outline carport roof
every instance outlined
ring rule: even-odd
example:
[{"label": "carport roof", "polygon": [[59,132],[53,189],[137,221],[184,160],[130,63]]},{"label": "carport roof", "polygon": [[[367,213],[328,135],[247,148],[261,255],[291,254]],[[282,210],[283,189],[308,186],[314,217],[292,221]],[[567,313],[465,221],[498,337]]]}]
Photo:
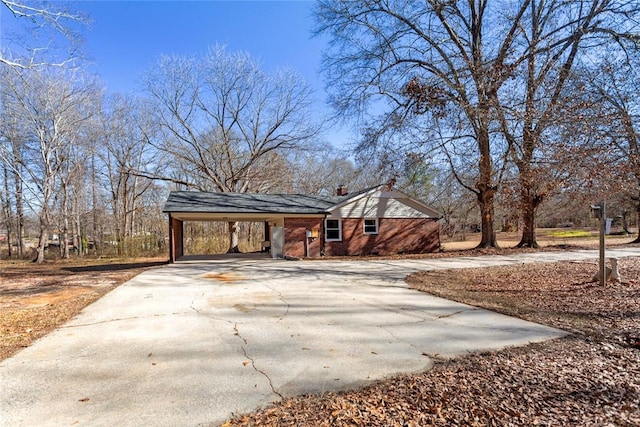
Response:
[{"label": "carport roof", "polygon": [[345,196],[316,196],[296,194],[261,194],[179,191],[171,192],[163,209],[164,213],[201,213],[224,214],[323,214],[328,213],[330,208],[355,195],[353,193]]}]

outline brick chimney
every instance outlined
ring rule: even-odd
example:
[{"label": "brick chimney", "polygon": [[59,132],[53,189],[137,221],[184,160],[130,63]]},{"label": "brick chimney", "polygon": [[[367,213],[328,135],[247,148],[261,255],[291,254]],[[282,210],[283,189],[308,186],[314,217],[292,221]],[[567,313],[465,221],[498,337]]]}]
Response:
[{"label": "brick chimney", "polygon": [[342,185],[341,185],[337,188],[336,193],[336,195],[339,196],[344,196],[348,194],[348,190],[346,186]]}]

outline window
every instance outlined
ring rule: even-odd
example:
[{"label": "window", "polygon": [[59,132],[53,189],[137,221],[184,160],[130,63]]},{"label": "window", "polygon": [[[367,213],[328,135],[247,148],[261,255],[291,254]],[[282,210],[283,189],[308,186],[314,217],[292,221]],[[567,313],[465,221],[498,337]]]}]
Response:
[{"label": "window", "polygon": [[341,219],[325,219],[325,241],[342,241],[341,230]]},{"label": "window", "polygon": [[378,234],[378,220],[377,218],[375,219],[364,219],[364,223],[363,230],[364,234]]}]

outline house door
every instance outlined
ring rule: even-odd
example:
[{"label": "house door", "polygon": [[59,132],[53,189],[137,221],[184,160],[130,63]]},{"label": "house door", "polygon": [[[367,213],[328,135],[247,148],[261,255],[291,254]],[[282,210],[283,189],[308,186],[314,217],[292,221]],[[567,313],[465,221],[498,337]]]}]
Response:
[{"label": "house door", "polygon": [[271,226],[271,248],[272,258],[284,258],[284,228],[277,226]]}]

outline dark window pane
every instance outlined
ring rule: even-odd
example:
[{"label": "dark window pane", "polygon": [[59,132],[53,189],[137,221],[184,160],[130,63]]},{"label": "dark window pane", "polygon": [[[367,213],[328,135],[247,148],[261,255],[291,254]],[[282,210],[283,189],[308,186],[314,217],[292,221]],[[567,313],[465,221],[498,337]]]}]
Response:
[{"label": "dark window pane", "polygon": [[326,225],[327,223],[327,229],[338,229],[339,227],[339,220],[327,220]]},{"label": "dark window pane", "polygon": [[327,239],[339,239],[340,235],[339,234],[339,230],[335,229],[327,229]]},{"label": "dark window pane", "polygon": [[365,219],[364,222],[364,232],[367,233],[377,233],[377,222],[374,218],[374,220],[370,220]]}]

